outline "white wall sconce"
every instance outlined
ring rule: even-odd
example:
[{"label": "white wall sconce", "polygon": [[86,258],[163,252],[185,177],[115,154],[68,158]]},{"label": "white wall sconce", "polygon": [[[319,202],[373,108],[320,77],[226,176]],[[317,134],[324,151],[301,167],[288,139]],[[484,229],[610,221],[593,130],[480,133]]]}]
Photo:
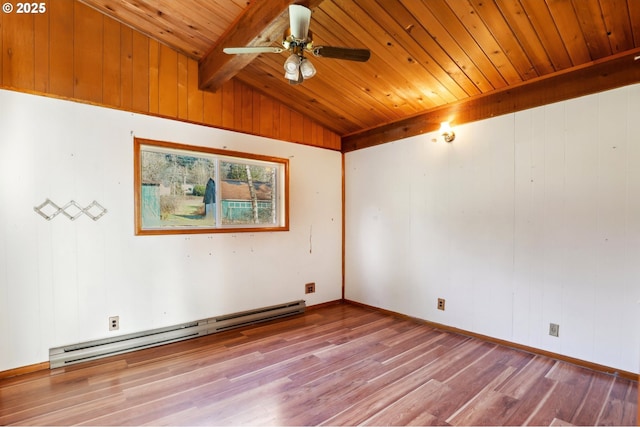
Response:
[{"label": "white wall sconce", "polygon": [[449,122],[442,122],[441,124],[440,133],[443,137],[445,141],[445,142],[450,143],[455,139],[455,133],[451,127]]}]

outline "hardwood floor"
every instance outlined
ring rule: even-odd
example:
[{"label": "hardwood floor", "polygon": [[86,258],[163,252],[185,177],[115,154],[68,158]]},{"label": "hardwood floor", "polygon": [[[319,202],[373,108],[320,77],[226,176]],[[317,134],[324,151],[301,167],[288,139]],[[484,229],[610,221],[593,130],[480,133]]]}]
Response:
[{"label": "hardwood floor", "polygon": [[0,425],[49,425],[411,425],[636,425],[638,383],[596,372],[566,363],[467,337],[437,330],[425,325],[352,305],[341,304],[310,310],[301,316],[104,359],[94,362],[0,380]]}]

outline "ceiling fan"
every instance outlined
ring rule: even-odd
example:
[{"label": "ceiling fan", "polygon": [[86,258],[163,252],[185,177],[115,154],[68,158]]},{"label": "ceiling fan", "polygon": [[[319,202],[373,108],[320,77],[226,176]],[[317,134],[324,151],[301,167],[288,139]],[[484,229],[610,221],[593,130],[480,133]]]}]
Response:
[{"label": "ceiling fan", "polygon": [[366,49],[326,46],[314,46],[311,33],[309,29],[311,14],[311,10],[302,5],[292,4],[289,9],[290,28],[283,34],[282,47],[270,46],[260,46],[232,47],[224,48],[223,52],[230,54],[280,53],[288,49],[291,53],[284,63],[285,77],[291,84],[298,84],[316,75],[316,70],[312,63],[305,57],[305,53],[310,53],[317,57],[332,58],[362,62],[366,62],[370,57],[370,51]]}]

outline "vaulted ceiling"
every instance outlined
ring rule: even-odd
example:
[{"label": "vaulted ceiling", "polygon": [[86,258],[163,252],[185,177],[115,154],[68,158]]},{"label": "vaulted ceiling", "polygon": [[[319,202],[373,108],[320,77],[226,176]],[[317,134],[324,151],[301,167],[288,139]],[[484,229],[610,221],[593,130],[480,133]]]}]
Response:
[{"label": "vaulted ceiling", "polygon": [[88,5],[198,61],[201,89],[216,91],[228,79],[235,78],[309,117],[342,136],[348,146],[371,145],[404,134],[432,129],[439,120],[447,119],[462,122],[558,100],[640,81],[640,0],[309,0],[301,2],[313,10],[310,28],[315,46],[323,45],[371,49],[371,59],[366,63],[326,58],[310,57],[318,74],[299,85],[290,85],[284,78],[283,64],[288,54],[225,55],[221,48],[235,46],[279,46],[289,22],[287,8],[292,0],[80,0]]}]

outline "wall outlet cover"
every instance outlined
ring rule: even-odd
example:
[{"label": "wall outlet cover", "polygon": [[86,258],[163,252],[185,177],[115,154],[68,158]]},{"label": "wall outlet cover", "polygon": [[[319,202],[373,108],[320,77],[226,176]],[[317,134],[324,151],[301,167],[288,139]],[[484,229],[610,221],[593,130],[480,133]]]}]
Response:
[{"label": "wall outlet cover", "polygon": [[119,316],[111,316],[113,317],[109,317],[109,330],[111,331],[120,329],[119,328]]}]

